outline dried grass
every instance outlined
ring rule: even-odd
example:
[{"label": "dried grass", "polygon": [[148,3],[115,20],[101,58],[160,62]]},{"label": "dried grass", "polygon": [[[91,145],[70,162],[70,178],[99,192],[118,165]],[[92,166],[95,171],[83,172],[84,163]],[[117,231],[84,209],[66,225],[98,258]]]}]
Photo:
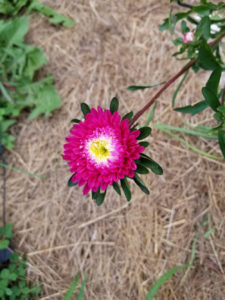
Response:
[{"label": "dried grass", "polygon": [[[54,73],[56,86],[63,100],[63,106],[48,119],[41,117],[32,122],[28,122],[26,112],[13,130],[17,135],[16,147],[6,155],[8,163],[24,170],[46,176],[45,181],[7,170],[7,220],[15,224],[16,237],[14,243],[15,249],[21,253],[26,253],[28,257],[30,277],[41,281],[43,292],[40,299],[62,299],[74,276],[79,271],[87,274],[86,300],[140,300],[144,298],[152,284],[168,269],[177,265],[189,262],[192,242],[204,216],[210,216],[209,228],[215,225],[216,229],[209,239],[198,238],[195,265],[184,279],[182,271],[164,285],[156,296],[158,300],[172,299],[181,300],[215,299],[220,300],[225,299],[225,279],[224,275],[225,257],[225,236],[224,217],[225,213],[224,180],[224,164],[203,158],[188,150],[178,142],[155,129],[150,139],[151,145],[149,149],[151,156],[164,167],[164,175],[160,177],[155,175],[148,176],[144,179],[151,188],[151,196],[145,196],[133,185],[133,199],[129,204],[109,189],[104,205],[97,207],[90,197],[83,196],[81,189],[67,187],[66,183],[69,176],[69,169],[61,158],[65,138],[71,126],[70,119],[81,116],[80,103],[85,101],[92,106],[102,105],[107,108],[112,97],[116,94],[121,102],[120,113],[126,113],[132,109],[136,111],[145,103],[158,88],[133,93],[126,90],[127,85],[136,84],[157,83],[167,79],[178,71],[183,64],[170,57],[174,50],[168,33],[160,33],[158,27],[169,12],[168,0],[136,1],[129,0],[117,1],[83,0],[73,1],[50,0],[45,2],[60,12],[77,20],[77,27],[70,29],[56,28],[40,17],[32,19],[30,32],[28,36],[29,41],[44,48],[50,60],[42,73]],[[180,116],[172,111],[170,106],[174,85],[159,98],[154,121],[178,126],[182,124]],[[199,99],[201,87],[206,77],[201,71],[196,77],[193,73],[188,75],[188,82],[178,97],[179,104],[187,104]],[[218,145],[214,142],[207,142],[200,138],[186,137],[187,140],[205,151],[219,155]],[[187,122],[193,124],[206,124],[213,119],[210,113],[206,113],[197,118],[186,118]],[[145,121],[145,115],[140,121]]]}]

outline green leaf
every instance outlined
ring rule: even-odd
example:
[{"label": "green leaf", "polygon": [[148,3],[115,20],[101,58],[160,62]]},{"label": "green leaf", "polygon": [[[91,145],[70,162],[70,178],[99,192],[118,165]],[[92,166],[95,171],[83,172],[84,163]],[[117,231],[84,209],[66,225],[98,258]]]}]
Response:
[{"label": "green leaf", "polygon": [[75,184],[72,180],[73,176],[77,173],[74,173],[70,178],[68,181],[68,186],[70,187],[74,186],[78,184],[78,182],[75,182]]},{"label": "green leaf", "polygon": [[150,169],[151,169],[151,171],[158,175],[162,175],[163,174],[163,170],[159,164],[157,163],[152,159],[146,155],[142,153],[141,154],[140,163],[146,167]]},{"label": "green leaf", "polygon": [[86,103],[81,103],[81,109],[85,118],[86,114],[91,112],[91,111],[89,107]]},{"label": "green leaf", "polygon": [[221,68],[218,68],[214,70],[211,74],[206,84],[207,89],[208,89],[216,95],[217,95],[218,89],[219,84],[222,72]]},{"label": "green leaf", "polygon": [[4,227],[4,234],[7,239],[10,239],[12,236],[12,231],[13,225],[9,223],[7,223]]},{"label": "green leaf", "polygon": [[182,20],[181,24],[181,28],[182,34],[186,34],[185,33],[190,31],[190,30],[187,26],[187,25],[186,21]]},{"label": "green leaf", "polygon": [[137,167],[135,171],[136,172],[140,174],[148,174],[149,172],[147,168],[140,164],[138,164],[137,160],[136,163]]},{"label": "green leaf", "polygon": [[184,106],[184,107],[175,108],[174,110],[178,112],[187,113],[194,115],[198,114],[199,113],[205,109],[209,106],[207,102],[204,100],[202,101],[201,101],[193,105]]},{"label": "green leaf", "polygon": [[168,271],[159,278],[151,288],[145,299],[146,300],[152,300],[155,296],[161,286],[168,280],[176,273],[181,270],[189,267],[189,265],[183,265],[172,268]]},{"label": "green leaf", "polygon": [[179,91],[187,76],[189,71],[186,71],[180,82],[177,87],[173,95],[172,102],[172,107],[174,107],[176,98]]},{"label": "green leaf", "polygon": [[128,87],[127,89],[131,91],[141,90],[145,89],[150,88],[164,84],[166,82],[160,82],[162,83],[147,85],[133,85]]},{"label": "green leaf", "polygon": [[145,147],[146,149],[149,145],[149,142],[143,141],[138,143],[140,144],[138,145]]},{"label": "green leaf", "polygon": [[216,111],[218,106],[220,106],[220,103],[218,97],[210,90],[206,87],[203,87],[202,89],[202,93],[205,98],[205,100],[210,107],[215,111]]},{"label": "green leaf", "polygon": [[144,125],[147,126],[148,126],[153,119],[154,117],[156,106],[156,102],[155,102],[152,108],[152,109],[149,110],[146,117],[146,121]]},{"label": "green leaf", "polygon": [[115,97],[111,100],[110,107],[110,111],[112,114],[117,111],[118,111],[119,106],[119,102],[117,98]]},{"label": "green leaf", "polygon": [[135,173],[135,176],[132,178],[139,187],[144,193],[148,195],[149,193],[150,195],[150,193],[142,179]]},{"label": "green leaf", "polygon": [[139,140],[143,139],[147,137],[151,134],[151,128],[149,127],[143,127],[137,130],[141,131],[140,132],[140,134],[137,138],[137,140]]},{"label": "green leaf", "polygon": [[167,17],[165,20],[164,18],[164,22],[161,26],[160,24],[159,30],[162,31],[167,30],[169,27],[169,20]]},{"label": "green leaf", "polygon": [[131,200],[131,194],[129,184],[126,178],[120,180],[122,189],[123,189],[123,191],[128,202],[129,201]]},{"label": "green leaf", "polygon": [[87,279],[86,276],[85,276],[81,284],[81,288],[77,298],[77,300],[83,300],[84,296],[84,292]]},{"label": "green leaf", "polygon": [[225,159],[225,130],[220,129],[218,132],[218,139],[220,148],[222,153]]},{"label": "green leaf", "polygon": [[7,248],[9,245],[9,240],[3,240],[1,241],[0,242],[0,250],[3,249]]},{"label": "green leaf", "polygon": [[112,185],[115,191],[120,195],[121,195],[121,191],[118,183],[117,182],[113,182],[113,185]]},{"label": "green leaf", "polygon": [[196,33],[200,36],[204,37],[207,41],[210,37],[210,30],[211,22],[209,17],[208,16],[204,16],[201,20],[197,27],[197,31]]},{"label": "green leaf", "polygon": [[71,122],[74,123],[80,123],[80,120],[76,119],[72,119]]},{"label": "green leaf", "polygon": [[212,50],[206,42],[202,42],[200,46],[199,53],[199,63],[202,68],[206,70],[213,70],[221,68],[217,61],[212,52]]},{"label": "green leaf", "polygon": [[29,13],[32,11],[36,11],[41,13],[45,16],[49,18],[49,22],[54,24],[58,24],[66,27],[70,27],[75,25],[75,21],[72,19],[66,17],[58,13],[54,10],[40,2],[36,0],[33,0],[27,10],[28,14]]},{"label": "green leaf", "polygon": [[106,189],[104,193],[99,193],[96,198],[96,204],[99,206],[103,203],[105,198],[106,193]]},{"label": "green leaf", "polygon": [[133,116],[133,112],[132,111],[128,113],[122,117],[122,120],[129,119],[127,120],[131,120]]},{"label": "green leaf", "polygon": [[25,67],[23,71],[23,75],[26,77],[27,77],[32,80],[35,72],[37,70],[45,64],[47,60],[45,55],[44,54],[42,49],[35,47],[31,46],[30,49],[31,50],[27,52],[26,57],[26,63]]},{"label": "green leaf", "polygon": [[27,17],[18,17],[11,20],[5,22],[0,28],[0,43],[1,45],[5,45],[6,47],[10,47],[10,45],[17,44],[23,42],[24,37],[28,31],[29,22]]},{"label": "green leaf", "polygon": [[71,300],[76,289],[78,282],[79,278],[79,274],[76,274],[76,275],[69,289],[63,299],[64,300]]},{"label": "green leaf", "polygon": [[45,114],[45,116],[49,116],[52,111],[60,107],[62,103],[60,98],[54,86],[50,85],[44,85],[38,92],[36,95],[35,104],[36,107],[35,108],[32,112],[29,117],[29,120],[32,120],[41,114]]}]

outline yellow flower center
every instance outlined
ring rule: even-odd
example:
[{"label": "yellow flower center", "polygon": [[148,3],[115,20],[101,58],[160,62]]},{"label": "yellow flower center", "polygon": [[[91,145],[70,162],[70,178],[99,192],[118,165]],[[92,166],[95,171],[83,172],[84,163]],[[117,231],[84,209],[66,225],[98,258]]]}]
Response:
[{"label": "yellow flower center", "polygon": [[97,139],[94,139],[90,142],[89,147],[89,148],[91,154],[97,162],[106,162],[107,160],[110,156],[111,144],[110,140],[109,140],[105,138],[101,138]]}]

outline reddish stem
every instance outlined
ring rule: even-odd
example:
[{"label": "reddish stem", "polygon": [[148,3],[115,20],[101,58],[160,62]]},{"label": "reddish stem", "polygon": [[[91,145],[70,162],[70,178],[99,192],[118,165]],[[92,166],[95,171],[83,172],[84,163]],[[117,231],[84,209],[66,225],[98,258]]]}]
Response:
[{"label": "reddish stem", "polygon": [[[151,107],[151,106],[155,101],[164,91],[165,90],[183,74],[190,68],[192,67],[197,60],[198,59],[193,59],[183,67],[179,72],[163,85],[163,86],[140,111],[136,113],[134,117],[130,120],[129,125],[131,127],[143,113]],[[221,35],[208,45],[211,47],[212,47],[225,36],[225,32],[224,31]]]}]

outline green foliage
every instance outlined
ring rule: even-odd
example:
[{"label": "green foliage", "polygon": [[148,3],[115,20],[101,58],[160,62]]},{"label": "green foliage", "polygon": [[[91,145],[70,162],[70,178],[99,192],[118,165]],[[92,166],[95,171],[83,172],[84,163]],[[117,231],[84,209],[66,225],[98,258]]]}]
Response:
[{"label": "green foliage", "polygon": [[68,181],[68,186],[70,187],[74,186],[78,184],[78,182],[73,182],[72,180],[73,176],[77,173],[74,173],[70,178]]},{"label": "green foliage", "polygon": [[62,25],[66,27],[70,27],[74,25],[75,23],[74,19],[67,18],[57,12],[46,5],[36,0],[0,0],[0,14],[4,15],[8,17],[10,16],[13,17],[17,16],[18,14],[22,12],[26,12],[27,14],[33,11],[39,12],[40,13],[47,17],[48,17],[50,23]]},{"label": "green foliage", "polygon": [[[169,16],[160,28],[160,30],[169,30],[172,34],[178,22],[181,22],[181,29],[182,35],[190,31],[189,27],[189,23],[192,23],[192,31],[194,34],[194,40],[186,43],[179,37],[172,41],[181,48],[173,55],[179,56],[179,59],[186,59],[191,60],[193,70],[196,72],[201,69],[208,71],[211,71],[211,75],[202,90],[203,100],[191,105],[176,108],[173,110],[180,112],[195,115],[209,107],[214,113],[214,117],[216,125],[211,131],[217,138],[221,151],[224,156],[224,151],[223,140],[221,131],[223,131],[225,126],[225,111],[224,102],[225,94],[224,90],[218,91],[221,76],[225,69],[225,65],[220,54],[220,40],[225,34],[225,18],[223,17],[224,9],[222,1],[216,4],[206,1],[201,1],[200,5],[194,6],[185,12],[174,14],[170,11]],[[193,150],[205,156],[209,156],[204,152],[188,143],[172,133],[167,133],[179,140]],[[172,101],[172,106],[174,106],[175,100],[185,78],[186,73],[175,91]],[[208,43],[208,39],[214,39],[214,42]],[[165,127],[160,130],[167,130]],[[172,23],[173,30],[170,29]],[[210,136],[210,131],[206,135]],[[213,158],[221,160],[219,157]]]},{"label": "green foliage", "polygon": [[81,103],[81,109],[85,118],[86,114],[90,113],[91,110],[90,110],[89,106],[85,103]]},{"label": "green foliage", "polygon": [[117,98],[115,97],[111,100],[110,107],[110,111],[112,114],[117,111],[118,111],[119,106],[119,102]]},{"label": "green foliage", "polygon": [[126,177],[125,178],[120,180],[122,189],[124,193],[127,200],[128,201],[132,200],[131,199],[131,193],[129,184]]},{"label": "green foliage", "polygon": [[10,241],[12,237],[12,225],[7,223],[4,227],[0,227],[0,245],[1,245],[0,249],[1,253],[0,270],[0,299],[5,300],[10,299],[17,299],[26,300],[30,299],[35,296],[39,295],[40,291],[40,285],[38,284],[34,286],[31,285],[26,278],[26,264],[25,260],[19,257],[18,255],[8,248]]},{"label": "green foliage", "polygon": [[151,128],[146,126],[144,127],[140,127],[142,128],[138,129],[140,132],[140,134],[137,138],[137,140],[139,140],[143,139],[147,137],[151,134]]},{"label": "green foliage", "polygon": [[61,100],[53,85],[53,77],[49,76],[39,81],[35,80],[37,72],[47,61],[46,57],[41,49],[32,45],[25,43],[24,38],[28,31],[29,25],[28,18],[20,15],[26,12],[27,14],[32,11],[36,11],[41,13],[48,17],[51,23],[63,25],[68,27],[74,25],[74,21],[59,14],[52,9],[36,0],[0,0],[0,14],[4,17],[0,22],[0,113],[0,129],[1,143],[8,148],[12,148],[15,138],[9,134],[10,127],[16,122],[16,118],[23,110],[28,109],[32,111],[29,117],[32,120],[42,114],[49,116],[51,112],[61,106]]},{"label": "green foliage", "polygon": [[132,85],[127,88],[128,90],[132,91],[141,90],[154,87],[164,84],[166,82],[160,82],[162,83],[147,85]]},{"label": "green foliage", "polygon": [[18,17],[11,20],[3,21],[0,22],[0,64],[1,62],[0,75],[0,131],[3,145],[8,148],[12,148],[14,138],[9,135],[8,132],[10,126],[16,122],[16,118],[22,110],[28,108],[33,109],[29,117],[30,121],[41,114],[45,114],[45,116],[49,116],[52,111],[61,105],[61,101],[53,85],[53,77],[51,76],[45,78],[39,81],[34,81],[35,72],[46,63],[46,58],[41,49],[31,45],[26,44],[24,41],[24,37],[28,30],[28,17]]},{"label": "green foliage", "polygon": [[[79,274],[76,274],[76,275],[68,291],[64,297],[63,300],[72,300],[73,298],[73,296],[77,288],[77,286],[79,279]],[[81,287],[79,293],[77,297],[77,300],[83,300],[84,296],[84,292],[86,283],[86,276],[85,276],[81,284]]]},{"label": "green foliage", "polygon": [[179,271],[181,270],[189,267],[189,265],[183,265],[172,268],[168,271],[159,278],[151,288],[145,299],[146,300],[152,300],[155,296],[161,286],[175,274]]}]

